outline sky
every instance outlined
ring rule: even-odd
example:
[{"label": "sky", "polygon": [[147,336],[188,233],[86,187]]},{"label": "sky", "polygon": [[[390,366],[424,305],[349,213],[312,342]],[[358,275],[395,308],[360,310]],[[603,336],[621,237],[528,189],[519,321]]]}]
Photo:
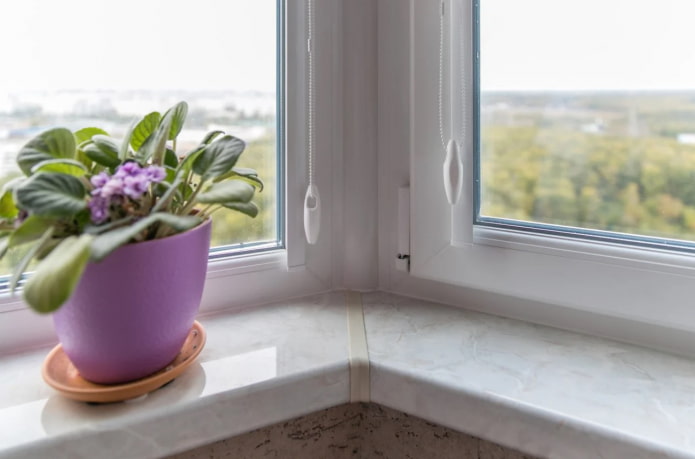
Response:
[{"label": "sky", "polygon": [[695,89],[695,0],[481,0],[481,77],[483,90],[508,90]]},{"label": "sky", "polygon": [[0,17],[0,94],[15,91],[43,89],[223,89],[275,91],[275,0],[121,0],[108,2],[101,0],[12,0],[3,4],[3,13]]}]

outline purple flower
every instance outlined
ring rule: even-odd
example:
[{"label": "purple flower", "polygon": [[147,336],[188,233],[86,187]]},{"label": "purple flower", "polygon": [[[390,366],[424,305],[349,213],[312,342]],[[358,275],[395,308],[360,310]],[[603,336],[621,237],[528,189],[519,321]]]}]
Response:
[{"label": "purple flower", "polygon": [[150,183],[146,175],[137,175],[133,176],[128,176],[123,179],[123,193],[129,197],[133,199],[139,199],[147,190]]},{"label": "purple flower", "polygon": [[142,171],[142,169],[137,162],[131,161],[123,164],[118,167],[114,175],[114,177],[120,178],[124,178],[128,176],[135,176],[139,175]]},{"label": "purple flower", "polygon": [[89,203],[92,221],[97,224],[108,220],[110,207],[115,209],[123,205],[125,199],[139,200],[147,192],[150,184],[161,182],[166,176],[165,168],[158,166],[150,166],[143,168],[136,162],[131,161],[120,165],[111,177],[105,171],[91,177],[91,183],[95,188],[91,191],[92,197]]},{"label": "purple flower", "polygon": [[90,181],[91,181],[92,185],[98,188],[100,188],[104,186],[108,181],[110,177],[109,176],[106,172],[102,172],[92,177]]},{"label": "purple flower", "polygon": [[111,197],[111,196],[123,194],[124,190],[124,184],[122,179],[114,177],[112,177],[100,188],[100,196],[107,199]]},{"label": "purple flower", "polygon": [[90,201],[88,205],[90,210],[91,215],[91,219],[95,224],[99,224],[105,221],[108,217],[108,209],[109,201],[99,196],[94,196]]},{"label": "purple flower", "polygon": [[166,176],[166,172],[164,168],[159,166],[150,166],[145,169],[145,174],[152,183],[158,183],[162,181]]}]

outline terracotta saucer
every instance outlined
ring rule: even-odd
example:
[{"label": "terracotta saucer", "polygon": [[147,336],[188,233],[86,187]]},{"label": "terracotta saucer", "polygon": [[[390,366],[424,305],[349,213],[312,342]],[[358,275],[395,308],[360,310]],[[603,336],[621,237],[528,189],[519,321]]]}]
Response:
[{"label": "terracotta saucer", "polygon": [[205,328],[196,320],[191,330],[176,358],[165,368],[144,378],[123,384],[103,385],[90,382],[81,377],[77,370],[64,352],[60,344],[53,348],[44,361],[42,368],[42,376],[45,381],[62,395],[71,399],[88,402],[107,403],[127,400],[135,398],[150,392],[166,384],[178,376],[189,366],[193,363],[204,347],[206,339]]}]

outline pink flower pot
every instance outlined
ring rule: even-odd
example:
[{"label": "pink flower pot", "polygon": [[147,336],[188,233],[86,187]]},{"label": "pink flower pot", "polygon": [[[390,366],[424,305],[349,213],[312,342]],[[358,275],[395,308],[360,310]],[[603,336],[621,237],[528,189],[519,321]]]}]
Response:
[{"label": "pink flower pot", "polygon": [[107,384],[121,383],[142,378],[163,368],[176,357],[196,317],[202,295],[206,274],[212,221],[208,220],[192,230],[165,238],[120,247],[102,261],[88,265],[73,295],[54,315],[54,326],[64,350],[83,378],[96,383]]}]

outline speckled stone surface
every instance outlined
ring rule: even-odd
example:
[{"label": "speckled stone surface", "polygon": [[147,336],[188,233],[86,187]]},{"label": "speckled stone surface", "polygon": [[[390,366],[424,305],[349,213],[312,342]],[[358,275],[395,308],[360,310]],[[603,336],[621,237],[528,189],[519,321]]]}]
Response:
[{"label": "speckled stone surface", "polygon": [[301,458],[334,459],[350,458],[369,459],[373,458],[386,459],[533,459],[516,451],[467,435],[379,405],[362,403],[342,405],[208,445],[170,457],[168,459],[207,459],[230,458],[250,459],[261,458]]}]

